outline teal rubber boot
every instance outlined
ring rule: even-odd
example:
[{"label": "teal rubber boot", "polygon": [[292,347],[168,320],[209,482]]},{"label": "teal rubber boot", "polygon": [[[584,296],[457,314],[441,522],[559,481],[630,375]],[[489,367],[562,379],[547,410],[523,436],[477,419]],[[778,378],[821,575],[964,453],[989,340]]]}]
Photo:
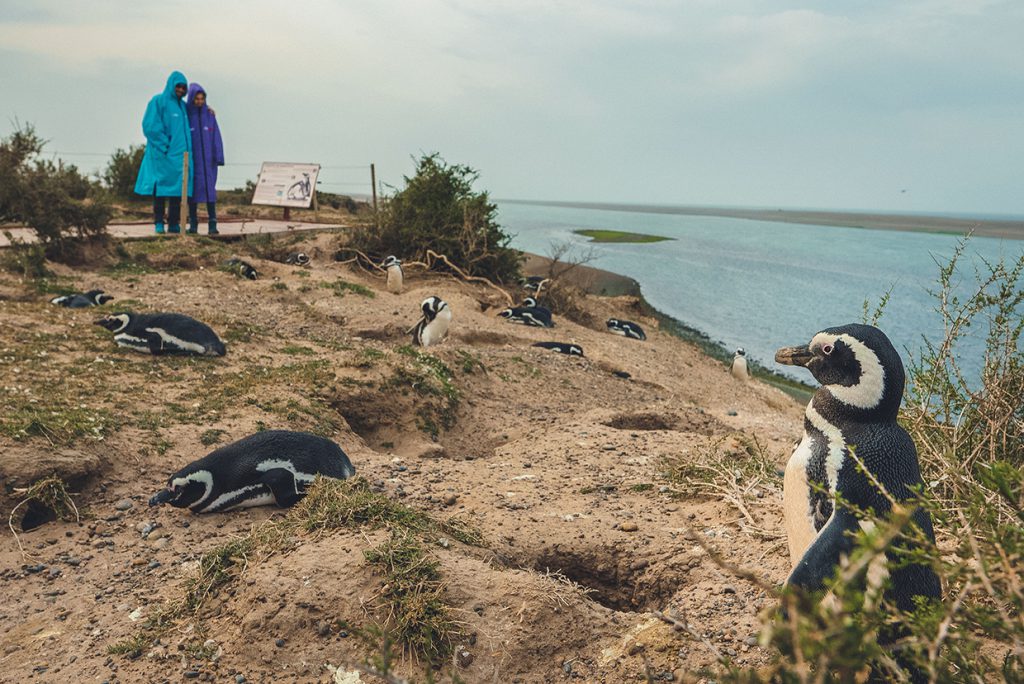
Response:
[{"label": "teal rubber boot", "polygon": [[180,224],[173,224],[168,227],[167,232],[171,234],[178,234],[181,232],[181,228]]},{"label": "teal rubber boot", "polygon": [[156,222],[155,225],[155,233],[158,234],[164,234],[165,231],[163,222]]},{"label": "teal rubber boot", "polygon": [[217,220],[209,220],[208,226],[208,235],[215,235],[219,234],[217,227]]},{"label": "teal rubber boot", "polygon": [[198,217],[190,217],[190,222],[187,231],[188,234],[198,234]]}]

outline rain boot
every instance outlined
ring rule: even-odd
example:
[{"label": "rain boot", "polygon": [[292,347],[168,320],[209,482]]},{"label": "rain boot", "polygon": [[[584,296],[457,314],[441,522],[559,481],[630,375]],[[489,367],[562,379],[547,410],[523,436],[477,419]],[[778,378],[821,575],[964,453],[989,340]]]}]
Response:
[{"label": "rain boot", "polygon": [[197,234],[198,230],[198,218],[194,216],[191,216],[189,222],[189,226],[186,233],[193,234]]},{"label": "rain boot", "polygon": [[178,234],[181,232],[181,228],[180,224],[173,224],[168,227],[167,232],[171,234]]},{"label": "rain boot", "polygon": [[208,235],[215,235],[219,234],[217,227],[217,221],[214,219],[210,219],[208,223]]},{"label": "rain boot", "polygon": [[155,233],[158,234],[164,234],[165,231],[163,222],[156,222],[155,225]]}]

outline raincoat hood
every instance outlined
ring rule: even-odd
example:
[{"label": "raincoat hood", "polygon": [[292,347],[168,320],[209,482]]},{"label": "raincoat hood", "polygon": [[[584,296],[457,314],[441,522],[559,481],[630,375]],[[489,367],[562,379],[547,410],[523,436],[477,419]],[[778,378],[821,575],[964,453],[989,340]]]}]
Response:
[{"label": "raincoat hood", "polygon": [[164,94],[176,99],[174,90],[176,85],[180,84],[188,86],[187,78],[179,71],[175,71],[168,77],[164,91]]},{"label": "raincoat hood", "polygon": [[[206,95],[205,89],[199,83],[191,83],[188,88],[187,98],[186,102],[189,107],[195,107],[194,98],[197,93],[202,93]],[[206,107],[205,101],[203,107]]]}]

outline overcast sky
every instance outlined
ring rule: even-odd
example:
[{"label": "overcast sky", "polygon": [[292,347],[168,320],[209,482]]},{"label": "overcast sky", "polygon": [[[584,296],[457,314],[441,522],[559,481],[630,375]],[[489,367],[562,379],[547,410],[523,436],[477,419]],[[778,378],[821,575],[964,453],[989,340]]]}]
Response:
[{"label": "overcast sky", "polygon": [[380,179],[394,185],[413,169],[412,157],[432,151],[481,171],[478,187],[500,198],[976,213],[1024,215],[1024,3],[1020,0],[845,0],[841,2],[768,0],[698,0],[627,2],[589,0],[266,1],[0,0],[0,136],[29,121],[60,155],[86,169],[101,167],[113,149],[144,141],[139,124],[147,102],[175,68],[206,87],[222,128],[229,165],[222,173],[222,189],[254,177],[262,160],[322,163],[323,190],[368,192],[368,164],[375,161]]}]

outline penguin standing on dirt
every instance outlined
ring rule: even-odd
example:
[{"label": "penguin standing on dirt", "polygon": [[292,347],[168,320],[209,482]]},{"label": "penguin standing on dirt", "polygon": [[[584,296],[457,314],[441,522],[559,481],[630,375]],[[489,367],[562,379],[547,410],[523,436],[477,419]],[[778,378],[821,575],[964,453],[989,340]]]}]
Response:
[{"label": "penguin standing on dirt", "polygon": [[446,334],[452,318],[451,310],[447,303],[437,296],[431,296],[423,301],[421,305],[423,316],[420,320],[410,331],[414,342],[419,345],[425,347],[431,346],[440,342]]},{"label": "penguin standing on dirt", "polygon": [[636,323],[629,321],[612,318],[605,323],[610,332],[627,337],[640,340],[646,340],[646,335],[642,328]]},{"label": "penguin standing on dirt", "polygon": [[49,301],[52,304],[69,308],[85,308],[95,306],[100,306],[114,299],[112,295],[104,294],[103,290],[95,289],[84,293],[74,293],[53,298]]},{"label": "penguin standing on dirt", "polygon": [[310,433],[276,430],[260,432],[218,449],[181,469],[169,478],[167,486],[149,500],[150,507],[166,503],[182,508],[187,507],[195,513],[219,512],[248,507],[275,504],[280,507],[290,507],[302,498],[308,485],[319,475],[339,479],[351,478],[355,470],[346,454],[334,442]]},{"label": "penguin standing on dirt", "polygon": [[119,346],[156,355],[169,354],[184,354],[222,356],[226,355],[226,346],[210,327],[186,315],[174,313],[137,314],[130,312],[120,312],[98,319],[93,323],[115,333],[114,339]]},{"label": "penguin standing on dirt", "polygon": [[737,379],[745,381],[750,379],[744,348],[738,348],[735,353],[731,368],[731,375]]},{"label": "penguin standing on dirt", "polygon": [[401,266],[401,261],[393,255],[389,255],[380,266],[386,271],[387,277],[387,290],[392,293],[399,294],[402,292],[404,284],[404,273]]},{"label": "penguin standing on dirt", "polygon": [[551,342],[537,342],[530,346],[546,349],[571,356],[579,356],[583,358],[584,354],[581,346],[569,343]]},{"label": "penguin standing on dirt", "polygon": [[[890,497],[899,502],[915,499],[915,490],[923,487],[915,445],[908,433],[896,421],[904,390],[905,374],[901,359],[886,335],[876,328],[858,323],[825,329],[813,336],[808,345],[778,349],[774,359],[780,363],[805,367],[821,384],[805,410],[804,435],[787,464],[784,483],[784,511],[792,568],[787,583],[811,591],[820,590],[833,575],[842,555],[849,554],[854,545],[853,533],[865,526],[856,513],[866,510],[884,518],[891,510]],[[940,580],[930,567],[897,558],[911,544],[901,539],[886,553],[892,587],[886,593],[902,611],[911,611],[917,596],[937,599],[940,595]],[[935,541],[930,515],[919,507],[911,518],[930,541]]]}]

